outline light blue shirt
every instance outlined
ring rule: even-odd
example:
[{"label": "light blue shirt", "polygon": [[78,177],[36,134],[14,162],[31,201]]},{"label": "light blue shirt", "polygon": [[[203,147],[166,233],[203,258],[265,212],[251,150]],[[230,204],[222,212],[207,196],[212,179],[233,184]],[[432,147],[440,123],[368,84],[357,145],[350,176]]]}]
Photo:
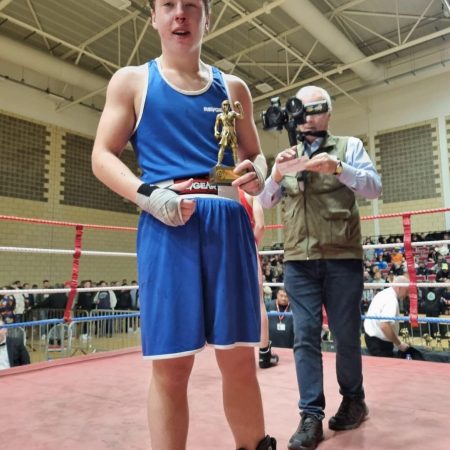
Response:
[{"label": "light blue shirt", "polygon": [[[380,196],[382,188],[380,177],[363,145],[362,141],[355,137],[349,137],[345,157],[346,161],[342,163],[343,172],[337,176],[338,180],[359,196],[369,199],[374,199]],[[277,204],[282,199],[281,185],[277,183],[270,176],[265,182],[265,188],[258,198],[264,208],[271,208]],[[320,146],[323,138],[318,138],[310,145],[305,144],[305,153],[309,156],[313,154]]]}]

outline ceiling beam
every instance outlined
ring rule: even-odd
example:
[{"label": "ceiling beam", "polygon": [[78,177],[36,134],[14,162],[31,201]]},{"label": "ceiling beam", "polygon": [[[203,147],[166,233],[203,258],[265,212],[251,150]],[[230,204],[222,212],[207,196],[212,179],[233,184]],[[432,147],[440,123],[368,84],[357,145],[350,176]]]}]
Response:
[{"label": "ceiling beam", "polygon": [[[38,27],[42,32],[43,30],[43,29],[38,17],[30,0],[27,0],[27,4],[33,18]],[[48,50],[52,53],[50,44],[47,38],[45,37],[43,37],[44,42]]]},{"label": "ceiling beam", "polygon": [[381,40],[383,40],[389,44],[389,45],[393,46],[397,45],[397,43],[376,32],[376,31],[368,27],[349,17],[345,17],[345,20],[350,22],[359,27],[365,30],[371,34],[377,37]]},{"label": "ceiling beam", "polygon": [[[269,12],[282,4],[287,0],[274,0],[270,3],[266,3],[263,7],[258,9],[251,13],[243,15],[241,13],[241,19],[236,20],[221,28],[204,36],[203,42],[207,42],[237,27],[243,24],[250,22],[254,19],[263,14],[271,13]],[[233,6],[229,0],[223,0],[224,4],[231,7]]]},{"label": "ceiling beam", "polygon": [[406,43],[416,28],[422,20],[424,16],[433,3],[434,1],[435,0],[430,0],[429,4],[428,5],[424,10],[420,17],[419,17],[414,25],[410,30],[408,34],[403,41],[403,43]]},{"label": "ceiling beam", "polygon": [[[344,89],[339,86],[332,80],[328,78],[325,74],[321,72],[312,64],[303,57],[300,53],[284,43],[279,37],[273,35],[273,33],[268,31],[254,20],[251,20],[252,25],[254,26],[288,52],[296,58],[303,62],[313,71],[317,74],[319,79],[323,79],[326,81],[344,95],[348,97],[352,101],[360,105],[359,101],[358,101],[353,97],[346,93]],[[222,0],[227,2],[234,10],[242,16],[246,15],[242,10],[230,2],[230,0]],[[271,97],[273,93],[271,90],[271,94],[265,96],[264,98]],[[284,93],[289,88],[282,88]]]},{"label": "ceiling beam", "polygon": [[[354,60],[363,58],[366,55],[352,42],[329,20],[320,11],[310,0],[288,0],[281,8],[287,13],[297,22],[302,24],[306,30],[326,48],[330,52],[335,55],[338,59],[344,63],[348,63]],[[366,81],[373,82],[382,78],[383,74],[382,70],[373,63],[368,61],[368,63],[356,66],[352,68],[360,78]]]},{"label": "ceiling beam", "polygon": [[436,20],[436,17],[423,15],[423,16],[411,14],[398,14],[386,12],[367,11],[347,10],[340,14],[341,15],[345,16],[349,15],[356,16],[362,16],[375,17],[395,19],[399,19],[416,20],[422,17],[423,20],[428,20],[432,21]]},{"label": "ceiling beam", "polygon": [[0,17],[5,19],[13,23],[37,34],[47,38],[59,44],[67,47],[75,51],[75,52],[79,52],[97,61],[104,63],[109,66],[118,70],[119,66],[115,63],[105,59],[93,54],[86,50],[54,36],[33,26],[32,26],[4,13],[0,12]]},{"label": "ceiling beam", "polygon": [[7,7],[12,1],[13,0],[1,0],[0,3],[0,11]]},{"label": "ceiling beam", "polygon": [[[78,48],[84,48],[94,42],[105,36],[117,28],[140,15],[139,11],[135,11],[135,12],[123,17],[119,20],[101,31],[92,36],[88,39],[78,44]],[[66,59],[78,51],[75,50],[70,50],[61,57],[62,59]]]},{"label": "ceiling beam", "polygon": [[401,44],[393,48],[385,50],[369,56],[357,61],[341,66],[340,67],[323,73],[323,76],[310,77],[309,79],[298,82],[284,88],[281,88],[271,92],[254,98],[254,102],[262,101],[275,95],[282,94],[288,91],[300,88],[300,87],[330,76],[340,73],[345,70],[350,69],[353,65],[362,64],[368,61],[373,61],[378,59],[415,46],[450,34],[450,27],[443,29],[404,44]]}]

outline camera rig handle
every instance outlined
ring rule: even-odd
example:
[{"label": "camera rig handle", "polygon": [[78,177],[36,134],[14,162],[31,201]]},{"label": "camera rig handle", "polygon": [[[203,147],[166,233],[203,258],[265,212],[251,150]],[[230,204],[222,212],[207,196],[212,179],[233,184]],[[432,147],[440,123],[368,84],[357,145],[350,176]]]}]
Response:
[{"label": "camera rig handle", "polygon": [[284,124],[286,130],[288,134],[289,144],[290,146],[294,146],[297,145],[298,141],[297,132],[297,123],[293,120],[289,120],[288,122]]}]

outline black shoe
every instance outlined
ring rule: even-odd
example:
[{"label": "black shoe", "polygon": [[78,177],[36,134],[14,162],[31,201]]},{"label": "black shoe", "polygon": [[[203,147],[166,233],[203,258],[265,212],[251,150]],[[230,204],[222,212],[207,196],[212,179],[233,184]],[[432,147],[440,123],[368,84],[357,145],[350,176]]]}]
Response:
[{"label": "black shoe", "polygon": [[329,421],[329,428],[336,431],[351,430],[360,426],[367,416],[369,412],[364,399],[360,398],[352,398],[344,396],[337,412]]},{"label": "black shoe", "polygon": [[271,437],[268,434],[264,439],[260,441],[256,449],[257,450],[276,450],[276,442],[275,438]]},{"label": "black shoe", "polygon": [[[268,434],[264,439],[260,441],[256,449],[257,450],[276,450],[276,442],[275,438],[271,437]],[[241,448],[237,450],[246,450],[243,448]]]},{"label": "black shoe", "polygon": [[314,416],[305,414],[303,414],[299,425],[295,433],[291,437],[288,443],[288,449],[293,450],[314,450],[324,438],[323,431],[322,421]]},{"label": "black shoe", "polygon": [[279,358],[277,354],[273,354],[271,350],[271,344],[269,341],[269,346],[263,349],[259,349],[259,366],[262,370],[263,369],[269,368],[277,365],[279,361]]}]

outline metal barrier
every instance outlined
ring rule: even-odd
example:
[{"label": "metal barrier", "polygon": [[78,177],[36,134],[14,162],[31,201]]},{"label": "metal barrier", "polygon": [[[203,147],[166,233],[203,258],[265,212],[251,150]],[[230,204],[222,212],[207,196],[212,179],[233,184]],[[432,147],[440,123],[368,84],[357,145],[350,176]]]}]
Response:
[{"label": "metal barrier", "polygon": [[[106,310],[76,310],[74,319],[70,323],[66,323],[62,317],[64,310],[46,310],[45,315],[57,316],[61,318],[34,320],[20,323],[6,324],[2,327],[8,328],[8,335],[23,338],[32,363],[74,356],[78,354],[87,354],[140,346],[140,327],[139,312]],[[33,318],[33,314],[29,313],[28,317]]]},{"label": "metal barrier", "polygon": [[72,356],[72,324],[60,323],[54,325],[50,328],[48,333],[46,337],[45,356],[46,361],[54,358],[50,358],[50,354],[60,353],[58,357],[67,357]]}]

